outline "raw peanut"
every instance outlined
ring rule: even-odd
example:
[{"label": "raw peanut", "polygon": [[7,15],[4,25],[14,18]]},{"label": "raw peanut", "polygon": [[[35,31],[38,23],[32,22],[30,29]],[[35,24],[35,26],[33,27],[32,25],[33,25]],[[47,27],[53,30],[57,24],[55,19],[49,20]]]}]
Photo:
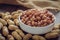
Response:
[{"label": "raw peanut", "polygon": [[24,20],[25,20],[25,17],[20,17]]},{"label": "raw peanut", "polygon": [[18,26],[14,25],[9,25],[8,28],[10,30],[14,30],[18,29]]},{"label": "raw peanut", "polygon": [[52,13],[48,11],[47,15],[50,16],[54,15]]},{"label": "raw peanut", "polygon": [[0,36],[0,40],[5,40],[5,36],[4,38],[1,34]]},{"label": "raw peanut", "polygon": [[38,13],[36,11],[37,15],[35,16],[39,16],[40,14],[39,10]]},{"label": "raw peanut", "polygon": [[54,27],[54,29],[60,29],[60,24],[55,24]]},{"label": "raw peanut", "polygon": [[50,39],[51,38],[55,38],[59,36],[59,33],[55,32],[51,32],[53,33],[49,33],[45,34],[45,38]]},{"label": "raw peanut", "polygon": [[29,18],[33,17],[31,16],[33,15],[29,15]]},{"label": "raw peanut", "polygon": [[4,13],[2,12],[0,12],[0,16],[1,18]]},{"label": "raw peanut", "polygon": [[2,29],[2,32],[4,36],[7,36],[9,33],[8,29],[5,25]]},{"label": "raw peanut", "polygon": [[26,12],[27,11],[24,11],[26,15],[30,15],[31,14],[30,11]]},{"label": "raw peanut", "polygon": [[38,16],[38,14],[36,13],[33,15]]},{"label": "raw peanut", "polygon": [[46,26],[47,24],[48,23],[44,23],[43,26]]},{"label": "raw peanut", "polygon": [[23,40],[28,40],[33,36],[30,34],[26,34],[23,38]]},{"label": "raw peanut", "polygon": [[27,23],[31,23],[31,21],[27,21],[26,23],[29,24]]},{"label": "raw peanut", "polygon": [[22,37],[26,36],[25,35],[22,30],[18,29],[16,29],[16,32]]},{"label": "raw peanut", "polygon": [[32,17],[31,19],[30,17],[30,21],[33,21]]},{"label": "raw peanut", "polygon": [[32,16],[32,21],[35,20],[36,20],[35,16]]},{"label": "raw peanut", "polygon": [[48,20],[47,23],[50,24],[53,22],[50,20]]},{"label": "raw peanut", "polygon": [[10,12],[5,12],[5,14],[10,15]]},{"label": "raw peanut", "polygon": [[37,24],[39,23],[35,22],[35,26],[39,25]]},{"label": "raw peanut", "polygon": [[22,22],[25,23],[25,22],[22,18]]},{"label": "raw peanut", "polygon": [[33,38],[31,39],[36,40],[40,40],[40,37],[37,35],[35,35],[31,37]]},{"label": "raw peanut", "polygon": [[6,16],[11,15],[9,14],[11,13],[7,12],[2,14],[2,18],[4,18]]},{"label": "raw peanut", "polygon": [[56,20],[54,19],[56,18],[52,17],[52,21]]},{"label": "raw peanut", "polygon": [[3,13],[2,16],[3,19],[6,15],[7,17],[7,15]]},{"label": "raw peanut", "polygon": [[8,35],[8,40],[14,40],[14,37],[12,35]]},{"label": "raw peanut", "polygon": [[24,19],[22,19],[21,20],[24,24]]},{"label": "raw peanut", "polygon": [[58,29],[54,29],[56,30],[52,30],[51,32],[56,33],[60,33],[60,30]]},{"label": "raw peanut", "polygon": [[28,15],[24,15],[25,19],[27,16]]},{"label": "raw peanut", "polygon": [[0,21],[0,31],[2,29],[3,25]]},{"label": "raw peanut", "polygon": [[38,16],[37,15],[36,20],[40,20],[42,19]]},{"label": "raw peanut", "polygon": [[37,18],[31,17],[33,18],[30,18],[31,21],[33,21]]},{"label": "raw peanut", "polygon": [[42,25],[40,24],[42,23],[38,21],[38,26]]},{"label": "raw peanut", "polygon": [[33,9],[29,10],[30,12],[35,13],[37,12],[37,9]]},{"label": "raw peanut", "polygon": [[7,20],[12,18],[12,16],[10,15],[6,15],[8,16],[3,17],[3,19]]},{"label": "raw peanut", "polygon": [[18,19],[19,15],[20,14],[15,14],[13,15],[12,16],[13,19]]},{"label": "raw peanut", "polygon": [[29,17],[27,17],[26,16],[25,21],[28,21],[29,19]]},{"label": "raw peanut", "polygon": [[35,22],[33,21],[31,23],[33,27],[35,24]]},{"label": "raw peanut", "polygon": [[19,35],[15,30],[14,32],[13,30],[12,35],[16,40],[22,40],[21,36],[19,36]]},{"label": "raw peanut", "polygon": [[23,12],[22,10],[19,10],[12,12],[11,15],[20,14]]},{"label": "raw peanut", "polygon": [[33,38],[31,39],[36,40],[47,40],[43,37],[38,35],[35,35],[31,37]]},{"label": "raw peanut", "polygon": [[43,19],[47,18],[48,17],[44,15],[42,18]]},{"label": "raw peanut", "polygon": [[10,25],[14,25],[15,24],[14,21],[13,21],[9,19],[8,18],[7,23]]},{"label": "raw peanut", "polygon": [[40,21],[41,25],[43,24],[43,20]]},{"label": "raw peanut", "polygon": [[29,18],[22,17],[22,20],[27,21],[28,19]]},{"label": "raw peanut", "polygon": [[40,14],[40,17],[44,16],[44,14]]},{"label": "raw peanut", "polygon": [[47,21],[47,19],[44,19],[43,22],[46,23]]},{"label": "raw peanut", "polygon": [[31,21],[28,21],[25,23],[31,26]]},{"label": "raw peanut", "polygon": [[17,15],[18,13],[20,17],[21,16],[23,12],[23,10],[17,10]]},{"label": "raw peanut", "polygon": [[30,22],[28,25],[31,26],[32,26]]},{"label": "raw peanut", "polygon": [[0,18],[2,16],[1,12],[0,14]]},{"label": "raw peanut", "polygon": [[46,17],[46,20],[50,20],[52,18]]},{"label": "raw peanut", "polygon": [[19,13],[19,16],[23,15],[21,14],[23,13]]},{"label": "raw peanut", "polygon": [[11,15],[14,15],[19,13],[16,11],[12,12]]},{"label": "raw peanut", "polygon": [[4,25],[7,25],[7,22],[3,19],[0,18],[0,22]]},{"label": "raw peanut", "polygon": [[3,18],[8,15],[4,13],[0,13],[2,14],[2,18]]},{"label": "raw peanut", "polygon": [[23,10],[17,10],[17,14],[18,12],[19,14],[23,12]]},{"label": "raw peanut", "polygon": [[18,26],[19,26],[19,22],[18,19],[14,19],[14,23]]}]

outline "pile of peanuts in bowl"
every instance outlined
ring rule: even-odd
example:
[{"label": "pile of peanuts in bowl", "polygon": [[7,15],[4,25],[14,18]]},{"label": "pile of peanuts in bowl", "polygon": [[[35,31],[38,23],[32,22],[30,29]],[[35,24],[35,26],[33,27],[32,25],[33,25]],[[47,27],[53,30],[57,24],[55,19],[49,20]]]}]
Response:
[{"label": "pile of peanuts in bowl", "polygon": [[22,13],[21,18],[20,18],[23,23],[30,26],[35,27],[43,27],[48,25],[54,22],[55,18],[54,20],[54,15],[50,12],[46,10],[41,10],[35,9],[32,9],[24,11],[24,13]]}]

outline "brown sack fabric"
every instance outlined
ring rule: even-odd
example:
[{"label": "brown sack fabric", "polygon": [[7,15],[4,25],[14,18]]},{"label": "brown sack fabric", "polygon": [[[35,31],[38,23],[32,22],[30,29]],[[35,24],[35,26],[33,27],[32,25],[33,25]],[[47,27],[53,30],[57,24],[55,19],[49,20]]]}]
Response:
[{"label": "brown sack fabric", "polygon": [[[31,8],[37,8],[50,9],[60,9],[60,0],[26,0],[20,1],[22,0],[16,0],[18,3],[26,7]],[[24,3],[24,1],[25,1],[25,2]]]},{"label": "brown sack fabric", "polygon": [[29,8],[39,8],[42,9],[40,8],[47,9],[56,9],[60,10],[60,0],[0,0],[0,3],[12,4],[17,5],[22,5]]}]

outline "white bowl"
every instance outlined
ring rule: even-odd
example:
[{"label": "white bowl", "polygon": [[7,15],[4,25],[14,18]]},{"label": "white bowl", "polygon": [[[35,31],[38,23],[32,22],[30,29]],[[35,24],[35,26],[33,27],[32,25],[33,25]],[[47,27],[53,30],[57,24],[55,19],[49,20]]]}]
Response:
[{"label": "white bowl", "polygon": [[20,19],[20,15],[18,20],[19,20],[20,27],[23,31],[33,34],[44,34],[51,31],[53,29],[55,22],[55,21],[49,25],[48,25],[44,27],[32,27],[23,23]]}]

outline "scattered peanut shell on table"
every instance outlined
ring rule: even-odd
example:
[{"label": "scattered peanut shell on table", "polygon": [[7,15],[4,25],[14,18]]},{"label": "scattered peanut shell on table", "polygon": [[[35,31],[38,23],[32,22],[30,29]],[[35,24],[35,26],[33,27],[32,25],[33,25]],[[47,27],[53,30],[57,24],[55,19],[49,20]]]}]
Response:
[{"label": "scattered peanut shell on table", "polygon": [[33,38],[31,39],[36,40],[46,40],[43,36],[35,35],[31,37]]},{"label": "scattered peanut shell on table", "polygon": [[59,36],[59,33],[55,33],[57,32],[53,33],[52,32],[50,33],[45,34],[45,38],[50,39],[51,38],[55,38]]},{"label": "scattered peanut shell on table", "polygon": [[4,19],[0,18],[0,22],[4,25],[7,25],[7,23]]},{"label": "scattered peanut shell on table", "polygon": [[18,29],[16,29],[16,32],[22,37],[26,36],[25,35],[22,30]]},{"label": "scattered peanut shell on table", "polygon": [[12,35],[8,35],[8,40],[14,40],[14,37]]},{"label": "scattered peanut shell on table", "polygon": [[23,38],[23,40],[28,40],[33,37],[32,36],[31,34],[26,34]]},{"label": "scattered peanut shell on table", "polygon": [[0,21],[0,31],[2,29],[3,25]]},{"label": "scattered peanut shell on table", "polygon": [[13,30],[12,35],[16,40],[22,40],[22,37],[15,31],[14,32]]},{"label": "scattered peanut shell on table", "polygon": [[7,26],[5,26],[2,28],[2,32],[4,36],[7,36],[9,33]]},{"label": "scattered peanut shell on table", "polygon": [[9,25],[8,28],[10,30],[14,30],[19,29],[18,26],[14,25]]},{"label": "scattered peanut shell on table", "polygon": [[14,23],[18,26],[19,26],[19,22],[18,19],[14,19]]},{"label": "scattered peanut shell on table", "polygon": [[10,25],[14,25],[15,24],[14,21],[13,21],[9,19],[8,18],[7,23]]}]

